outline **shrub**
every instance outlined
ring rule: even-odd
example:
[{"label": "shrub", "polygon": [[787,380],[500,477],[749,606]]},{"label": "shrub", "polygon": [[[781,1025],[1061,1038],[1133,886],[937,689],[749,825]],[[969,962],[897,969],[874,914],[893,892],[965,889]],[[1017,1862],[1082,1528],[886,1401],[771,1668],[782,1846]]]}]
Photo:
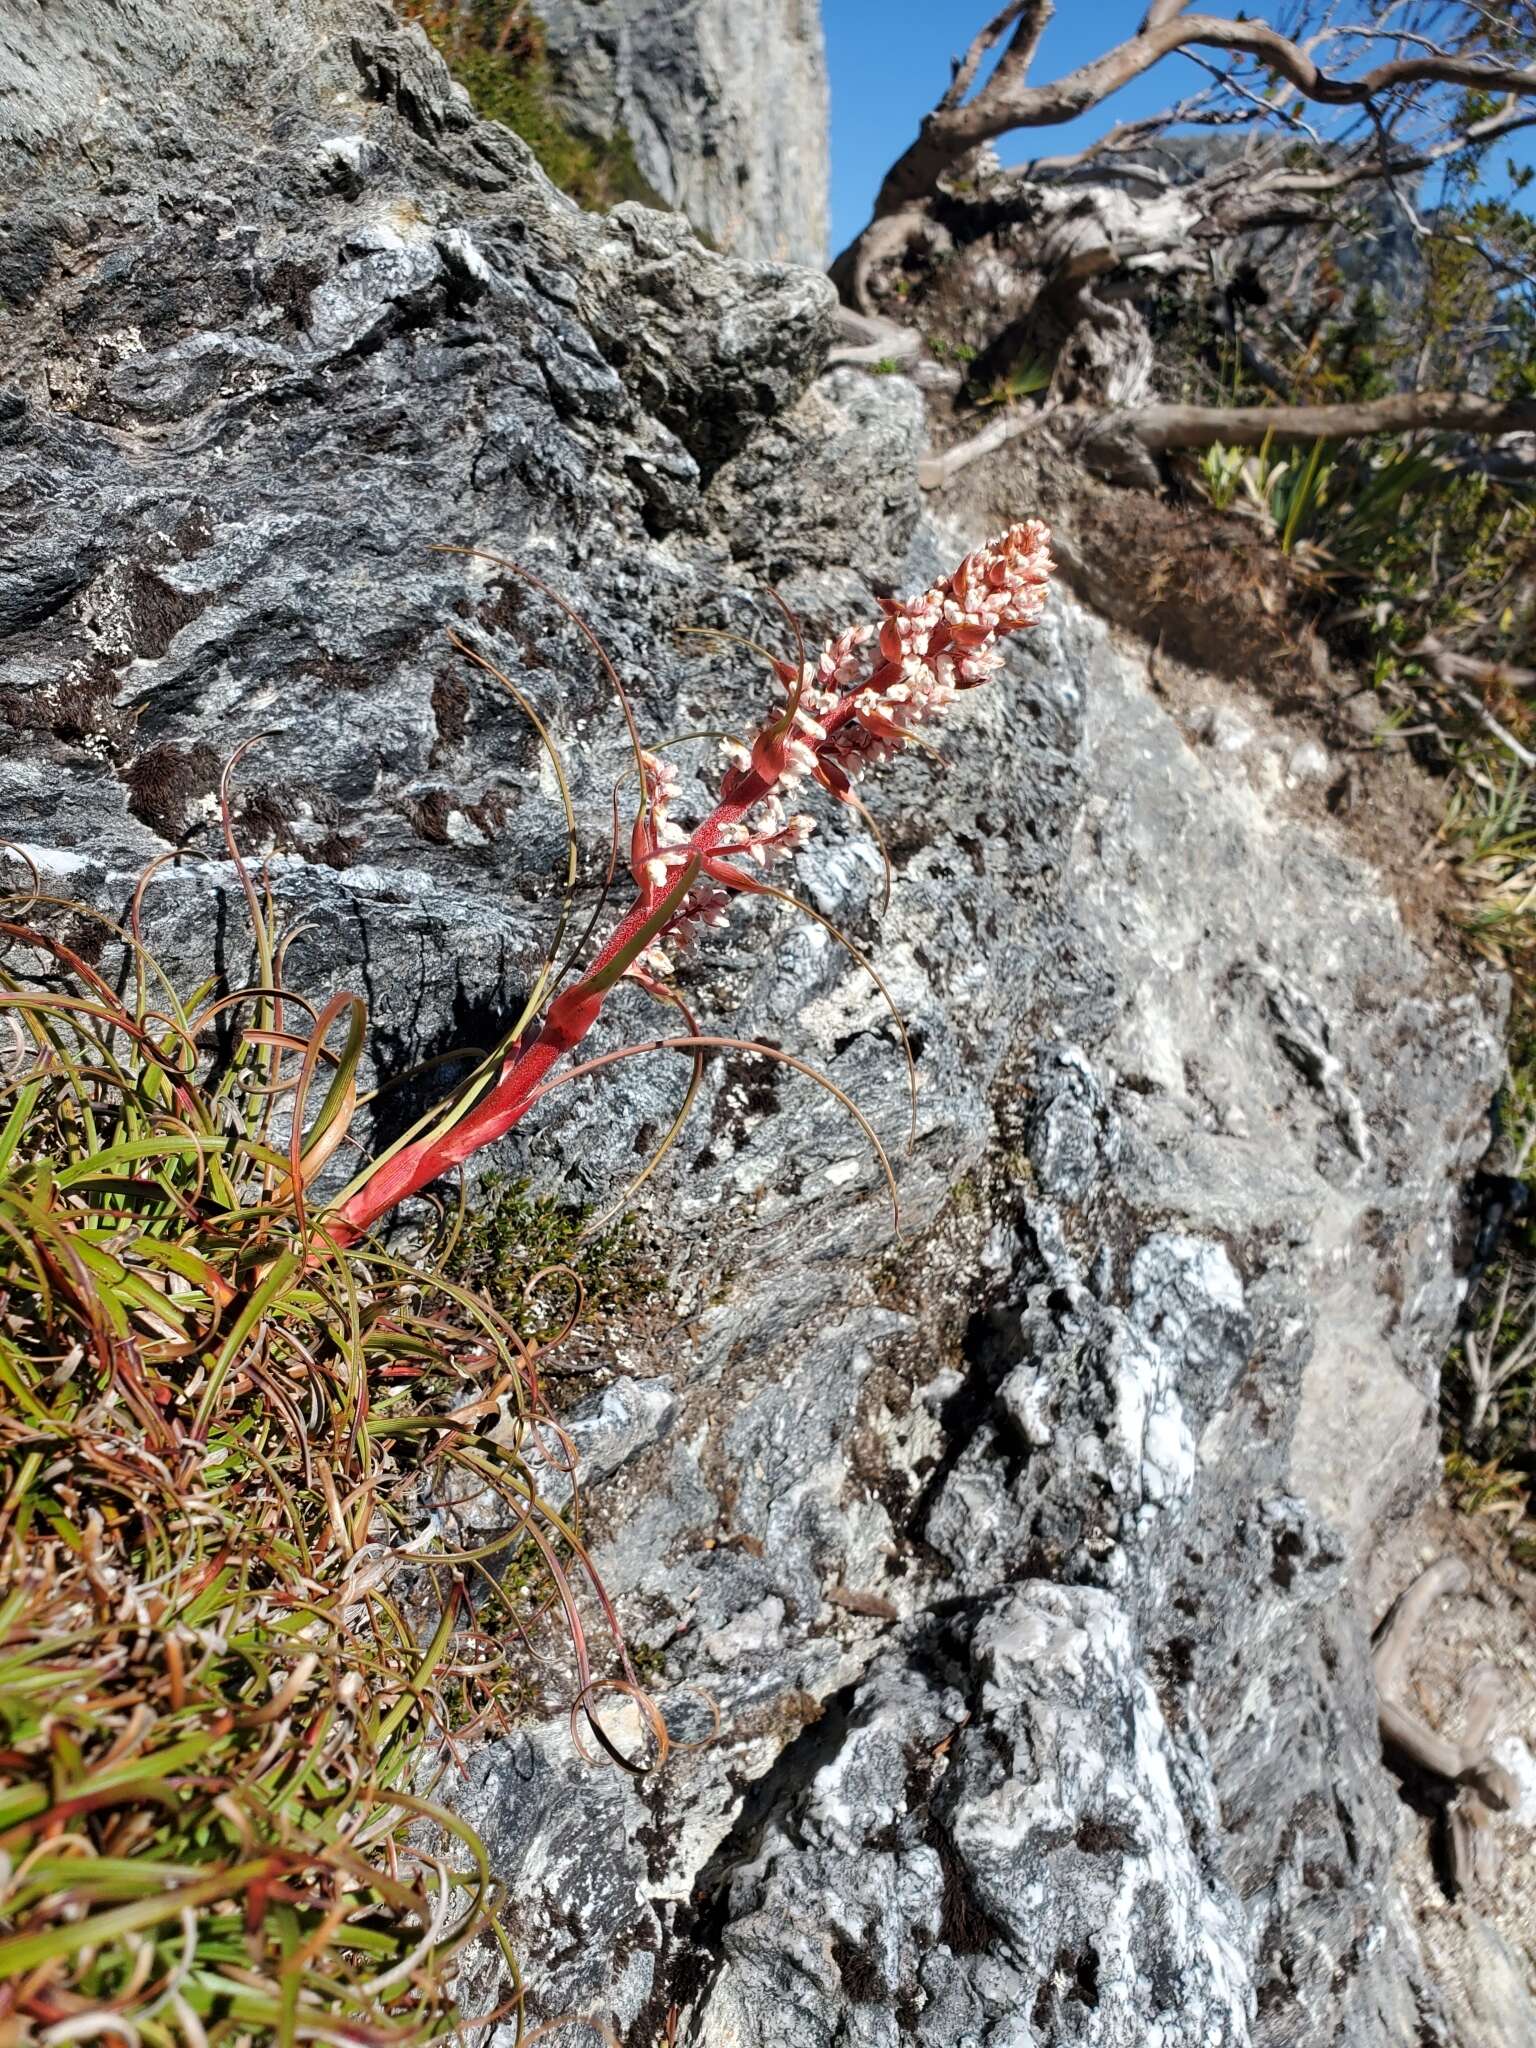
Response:
[{"label": "shrub", "polygon": [[627,199],[665,210],[665,203],[640,172],[629,135],[620,127],[607,138],[577,132],[558,109],[543,26],[524,4],[508,6],[505,0],[402,0],[401,14],[421,25],[482,117],[500,122],[527,142],[550,180],[588,210],[601,210]]}]

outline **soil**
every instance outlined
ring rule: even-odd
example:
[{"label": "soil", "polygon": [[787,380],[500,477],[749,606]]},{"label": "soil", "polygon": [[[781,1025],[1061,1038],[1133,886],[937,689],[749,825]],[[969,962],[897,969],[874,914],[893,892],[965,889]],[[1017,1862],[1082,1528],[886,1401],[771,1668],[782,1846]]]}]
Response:
[{"label": "soil", "polygon": [[1255,730],[1254,761],[1316,742],[1328,753],[1326,773],[1286,776],[1271,796],[1294,813],[1330,823],[1349,850],[1378,869],[1407,926],[1433,956],[1469,958],[1462,893],[1441,838],[1444,785],[1401,741],[1384,733],[1381,701],[1356,673],[1337,667],[1313,623],[1317,597],[1251,521],[1097,480],[1057,448],[1025,440],[1010,445],[963,473],[929,503],[968,530],[997,529],[1036,511],[1052,525],[1063,580],[1084,602],[1142,644],[1151,682],[1196,744],[1216,711],[1234,713]]}]

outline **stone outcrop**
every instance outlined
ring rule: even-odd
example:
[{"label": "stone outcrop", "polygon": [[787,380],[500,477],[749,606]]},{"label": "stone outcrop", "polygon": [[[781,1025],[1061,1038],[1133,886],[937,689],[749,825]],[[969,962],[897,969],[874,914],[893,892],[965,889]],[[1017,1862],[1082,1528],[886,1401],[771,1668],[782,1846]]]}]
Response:
[{"label": "stone outcrop", "polygon": [[639,168],[657,193],[678,209],[719,249],[736,256],[824,266],[828,256],[828,88],[818,0],[586,0],[538,0],[557,74],[560,103],[576,124],[605,137],[620,128],[631,138]]},{"label": "stone outcrop", "polygon": [[[709,1019],[812,1057],[864,1107],[899,1163],[906,1236],[897,1244],[876,1167],[838,1105],[794,1077],[722,1058],[655,1193],[650,1229],[667,1284],[567,1421],[581,1448],[597,1560],[683,1736],[721,1712],[721,1736],[639,1783],[577,1762],[562,1724],[537,1722],[469,1756],[454,1795],[491,1844],[542,2012],[594,2009],[649,2048],[679,2006],[678,2040],[703,2044],[1337,2044],[1373,2048],[1449,2038],[1391,1873],[1402,1809],[1377,1747],[1359,1563],[1432,1482],[1434,1379],[1455,1315],[1452,1227],[1499,1071],[1497,999],[1405,925],[1382,878],[1296,790],[1286,751],[1260,715],[1203,741],[1150,685],[1143,655],[1066,596],[945,734],[946,765],[903,759],[873,793],[898,873],[883,917],[881,861],[855,819],[828,817],[799,871],[803,892],[871,949],[914,1033],[923,1084],[910,1157],[902,1065],[880,1003],[826,935],[774,907],[743,912],[689,972]],[[713,256],[678,219],[633,208],[585,218],[549,188],[515,139],[475,121],[423,40],[362,0],[115,7],[69,0],[3,74],[11,212],[0,234],[0,509],[9,543],[0,577],[0,827],[56,889],[120,907],[146,861],[188,847],[153,883],[148,926],[184,974],[244,971],[232,877],[208,822],[220,760],[261,732],[237,779],[237,823],[294,923],[293,981],[368,995],[384,1074],[473,1041],[519,1001],[551,930],[564,843],[561,810],[517,709],[446,646],[453,623],[528,692],[555,726],[600,870],[622,728],[585,644],[555,610],[488,563],[430,552],[445,541],[515,554],[577,604],[617,657],[648,732],[745,727],[763,687],[751,656],[678,627],[771,635],[768,578],[818,634],[951,563],[968,539],[922,517],[914,480],[924,414],[911,384],[821,367],[831,338],[831,290],[810,272]],[[610,1199],[674,1113],[682,1076],[660,1060],[561,1093],[509,1150],[545,1187]],[[466,2010],[495,1996],[488,1959],[465,1978]]]}]

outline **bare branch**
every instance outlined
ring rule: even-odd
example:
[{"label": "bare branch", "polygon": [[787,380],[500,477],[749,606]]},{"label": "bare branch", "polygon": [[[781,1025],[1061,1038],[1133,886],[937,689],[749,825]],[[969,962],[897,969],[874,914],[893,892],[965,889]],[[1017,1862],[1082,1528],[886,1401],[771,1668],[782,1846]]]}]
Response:
[{"label": "bare branch", "polygon": [[[1203,90],[1156,116],[1118,124],[1100,138],[1076,152],[1035,159],[1004,174],[998,184],[1013,185],[1064,174],[1108,156],[1113,156],[1157,140],[1172,125],[1220,127],[1234,125],[1247,118],[1229,110],[1204,110],[1208,94]],[[1166,173],[1133,164],[1113,164],[1115,176],[1143,176],[1164,186],[1172,182]]]},{"label": "bare branch", "polygon": [[1536,124],[1536,111],[1516,104],[1501,113],[1469,126],[1439,144],[1403,158],[1362,157],[1334,171],[1283,171],[1269,174],[1265,180],[1268,189],[1321,194],[1346,188],[1356,182],[1413,175],[1467,148]]},{"label": "bare branch", "polygon": [[[1536,755],[1520,743],[1475,694],[1460,684],[1448,682],[1446,686],[1468,712],[1526,768],[1536,770]],[[1511,1366],[1511,1374],[1517,1367]]]},{"label": "bare branch", "polygon": [[1054,0],[1035,0],[1023,16],[1008,47],[1000,60],[989,89],[1006,91],[1022,87],[1044,31],[1055,14]]},{"label": "bare branch", "polygon": [[[1028,8],[1009,2],[973,46],[943,102],[924,121],[918,138],[889,170],[876,203],[876,216],[891,213],[930,193],[946,168],[981,144],[1016,129],[1061,123],[1091,109],[1175,51],[1202,48],[1248,56],[1306,99],[1322,105],[1368,107],[1385,93],[1419,84],[1436,83],[1525,96],[1536,93],[1536,69],[1501,61],[1423,49],[1344,76],[1323,70],[1307,49],[1261,20],[1232,20],[1153,5],[1145,27],[1130,39],[1054,82],[1034,88],[1023,77],[1050,6],[1047,0]],[[1015,20],[1019,22],[1014,44],[980,93],[966,100],[955,90],[962,82],[968,92],[986,52]]]},{"label": "bare branch", "polygon": [[1398,9],[1389,8],[1377,24],[1353,23],[1341,26],[1325,25],[1305,43],[1308,55],[1327,44],[1342,42],[1363,44],[1373,42],[1389,41],[1397,45],[1417,48],[1429,54],[1442,57],[1451,54],[1445,47],[1425,35],[1406,28],[1393,26],[1389,17]]},{"label": "bare branch", "polygon": [[1455,1884],[1460,1891],[1479,1890],[1495,1883],[1501,1864],[1500,1848],[1493,1832],[1493,1817],[1514,1807],[1519,1785],[1489,1748],[1501,1710],[1502,1689],[1497,1668],[1481,1662],[1468,1674],[1462,1738],[1458,1741],[1428,1727],[1408,1703],[1408,1669],[1418,1637],[1442,1596],[1465,1594],[1471,1581],[1467,1566],[1459,1559],[1442,1558],[1430,1565],[1397,1601],[1377,1631],[1373,1647],[1373,1663],[1378,1693],[1379,1723],[1384,1746],[1455,1790],[1446,1818],[1447,1842]]},{"label": "bare branch", "polygon": [[1184,51],[1186,56],[1211,77],[1214,86],[1224,89],[1249,107],[1253,121],[1278,121],[1294,131],[1303,135],[1317,148],[1322,148],[1322,139],[1314,127],[1280,99],[1268,99],[1247,85],[1235,75],[1235,65],[1219,66],[1192,51]]},{"label": "bare branch", "polygon": [[[961,105],[970,91],[982,62],[1001,37],[1027,7],[1038,13],[1041,0],[1008,0],[1008,4],[978,33],[969,46],[963,59],[956,63],[950,85],[939,103],[939,109],[944,110]],[[1049,0],[1044,0],[1047,18],[1050,10]]]},{"label": "bare branch", "polygon": [[1228,408],[1164,404],[1092,416],[1064,407],[1011,413],[920,466],[920,482],[925,489],[941,488],[964,468],[1044,422],[1049,413],[1085,421],[1084,446],[1090,457],[1094,444],[1135,443],[1148,454],[1213,446],[1260,446],[1267,438],[1279,443],[1359,438],[1424,429],[1493,436],[1536,429],[1536,399],[1494,401],[1469,393],[1403,393],[1359,404]]},{"label": "bare branch", "polygon": [[1001,414],[977,435],[937,456],[926,458],[919,463],[918,476],[920,487],[925,490],[940,490],[958,473],[980,458],[1035,430],[1049,419],[1059,408],[1048,405],[1034,409],[1012,409]]},{"label": "bare branch", "polygon": [[[1536,669],[1525,668],[1506,662],[1493,661],[1458,653],[1448,648],[1435,636],[1428,636],[1408,651],[1410,656],[1424,660],[1448,682],[1468,681],[1487,687],[1510,689],[1526,689],[1536,684]],[[1529,765],[1536,766],[1536,756],[1525,755],[1522,749],[1522,757],[1528,760]]]},{"label": "bare branch", "polygon": [[[1465,1328],[1462,1345],[1464,1374],[1469,1387],[1465,1435],[1467,1443],[1479,1446],[1490,1424],[1497,1420],[1497,1399],[1505,1386],[1528,1369],[1536,1352],[1536,1288],[1527,1262],[1513,1255],[1505,1262],[1490,1304],[1486,1293],[1480,1297],[1475,1325]],[[1444,653],[1432,638],[1413,651],[1420,655],[1432,648],[1431,664],[1442,680],[1459,673],[1472,675],[1478,681],[1536,682],[1530,671],[1513,670],[1501,677],[1498,666]],[[1490,718],[1479,700],[1452,683],[1451,687]],[[1518,1279],[1521,1292],[1511,1311],[1511,1297]],[[1536,765],[1529,755],[1518,749],[1526,765]],[[1511,1324],[1516,1335],[1506,1342],[1505,1330]]]},{"label": "bare branch", "polygon": [[1425,429],[1494,436],[1536,430],[1536,399],[1491,400],[1468,392],[1407,392],[1367,402],[1302,406],[1218,408],[1162,403],[1105,418],[1104,425],[1132,435],[1151,452],[1204,448],[1219,442],[1231,446],[1259,446],[1268,437],[1279,443],[1364,437]]}]

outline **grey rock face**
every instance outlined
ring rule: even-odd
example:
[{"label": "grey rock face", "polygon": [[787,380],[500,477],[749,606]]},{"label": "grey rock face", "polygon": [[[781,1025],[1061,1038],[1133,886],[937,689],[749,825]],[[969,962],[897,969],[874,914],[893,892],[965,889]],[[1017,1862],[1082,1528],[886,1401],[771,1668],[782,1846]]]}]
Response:
[{"label": "grey rock face", "polygon": [[[879,1657],[860,1686],[837,1747],[809,1777],[801,1796],[731,1879],[721,1975],[700,2038],[713,2043],[823,2038],[888,2048],[901,2041],[1015,2043],[1084,2039],[1136,2048],[1158,2039],[1226,2044],[1247,2040],[1252,1978],[1236,1901],[1201,1869],[1175,1785],[1171,1738],[1136,1656],[1127,1613],[1109,1593],[1038,1582],[909,1631],[897,1650]],[[812,2005],[841,2014],[835,2035],[790,2028],[782,2017]]]},{"label": "grey rock face", "polygon": [[621,126],[632,139],[638,165],[653,188],[728,254],[824,267],[827,260],[828,209],[827,82],[819,0],[539,0],[564,104],[577,123],[606,137]]},{"label": "grey rock face", "polygon": [[[898,1161],[906,1239],[895,1246],[880,1176],[838,1105],[782,1071],[720,1059],[655,1198],[665,1334],[634,1336],[570,1427],[586,1454],[596,1558],[684,1738],[708,1732],[696,1685],[720,1707],[721,1735],[640,1784],[577,1763],[561,1723],[477,1751],[454,1794],[489,1839],[543,2013],[591,2009],[649,2048],[677,2003],[683,2040],[711,2044],[1329,2044],[1374,2048],[1439,2037],[1436,1999],[1390,1877],[1398,1799],[1380,1764],[1356,1566],[1376,1531],[1429,1484],[1434,1378],[1455,1311],[1450,1228],[1499,1067],[1496,1003],[1408,934],[1380,880],[1332,832],[1287,814],[1259,724],[1241,746],[1195,747],[1103,624],[1064,600],[945,733],[946,768],[912,756],[872,791],[897,875],[883,918],[881,859],[850,819],[827,818],[796,885],[873,953],[919,1045],[922,1088],[911,1156],[902,1063],[880,1000],[827,934],[772,908],[745,909],[688,970],[701,1014],[811,1057],[861,1104]],[[221,759],[265,731],[237,778],[237,826],[296,923],[295,982],[368,994],[381,1075],[477,1040],[508,1017],[543,957],[565,841],[553,782],[514,704],[445,643],[449,623],[533,698],[558,731],[584,826],[584,876],[602,871],[622,727],[587,645],[557,610],[489,563],[430,552],[443,541],[514,555],[576,602],[614,652],[648,733],[744,728],[764,694],[751,656],[678,627],[773,635],[761,579],[775,577],[813,636],[872,610],[872,584],[920,585],[969,541],[920,520],[914,478],[922,409],[902,379],[822,375],[830,291],[806,272],[717,259],[665,215],[581,216],[548,187],[515,140],[475,122],[423,41],[362,2],[117,9],[78,0],[49,9],[49,65],[12,53],[0,353],[2,837],[25,842],[49,883],[120,911],[143,862],[186,845],[152,888],[148,927],[183,974],[245,971],[231,872],[208,821]],[[654,1061],[559,1093],[507,1150],[547,1188],[612,1199],[675,1111],[682,1076]],[[466,2012],[495,2001],[490,1958],[465,1974]],[[636,995],[616,1002],[609,1044],[644,1027]]]}]

